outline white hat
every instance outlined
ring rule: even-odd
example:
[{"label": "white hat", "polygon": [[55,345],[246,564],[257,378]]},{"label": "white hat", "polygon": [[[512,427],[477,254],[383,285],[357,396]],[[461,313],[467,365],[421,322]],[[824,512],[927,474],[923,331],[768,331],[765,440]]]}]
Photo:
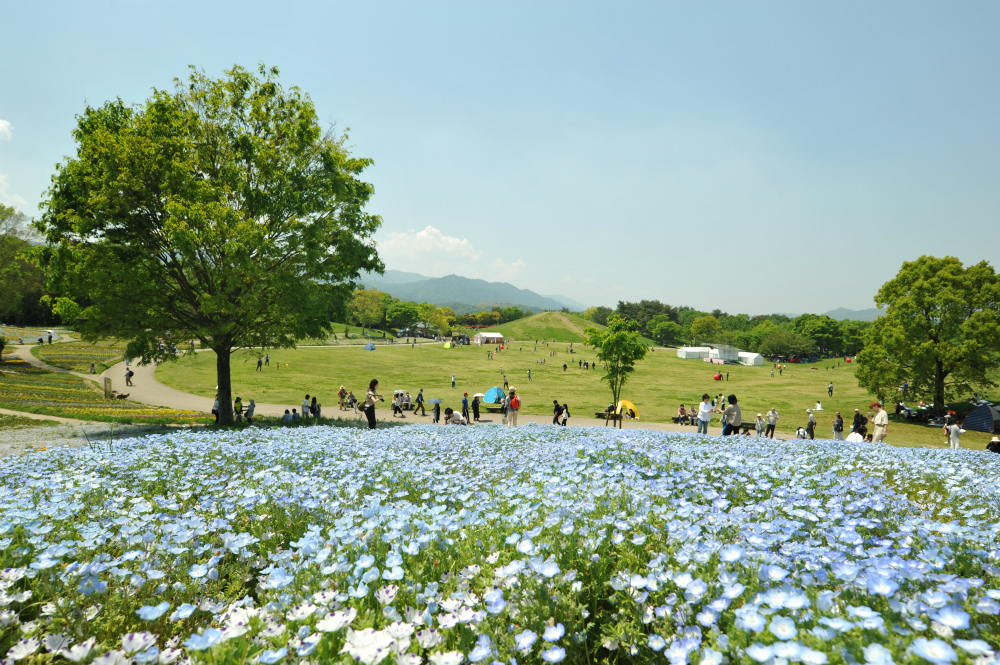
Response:
[{"label": "white hat", "polygon": [[991,442],[995,442],[1000,443],[1000,437],[996,436],[994,436],[991,440]]},{"label": "white hat", "polygon": [[807,414],[812,412],[812,409],[806,409]]},{"label": "white hat", "polygon": [[758,417],[762,417],[762,414],[760,413],[757,414]]}]

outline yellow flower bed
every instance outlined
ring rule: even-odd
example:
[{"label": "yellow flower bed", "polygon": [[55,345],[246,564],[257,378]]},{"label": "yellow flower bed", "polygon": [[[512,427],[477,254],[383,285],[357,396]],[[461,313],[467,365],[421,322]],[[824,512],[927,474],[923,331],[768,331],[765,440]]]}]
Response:
[{"label": "yellow flower bed", "polygon": [[146,405],[126,400],[107,400],[94,384],[73,375],[57,373],[34,367],[18,359],[6,361],[0,366],[0,407],[11,409],[80,419],[141,421],[148,420],[186,422],[205,420],[206,414],[194,411],[182,411]]},{"label": "yellow flower bed", "polygon": [[98,367],[102,364],[110,365],[117,361],[124,356],[126,345],[122,342],[72,342],[41,346],[34,349],[37,356],[45,362],[51,365],[79,372],[88,372],[93,361]]}]

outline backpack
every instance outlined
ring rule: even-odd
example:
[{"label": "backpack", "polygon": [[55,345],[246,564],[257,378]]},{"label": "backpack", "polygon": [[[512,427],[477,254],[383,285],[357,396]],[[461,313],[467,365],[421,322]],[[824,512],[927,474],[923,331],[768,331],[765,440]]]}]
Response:
[{"label": "backpack", "polygon": [[519,396],[516,395],[511,398],[510,403],[510,408],[515,409],[519,409],[520,405],[520,401]]}]

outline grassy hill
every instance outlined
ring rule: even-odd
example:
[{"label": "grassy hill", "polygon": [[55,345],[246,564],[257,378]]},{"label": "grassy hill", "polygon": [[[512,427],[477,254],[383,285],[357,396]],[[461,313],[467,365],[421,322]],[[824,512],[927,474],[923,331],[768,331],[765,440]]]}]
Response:
[{"label": "grassy hill", "polygon": [[588,327],[593,327],[600,329],[605,328],[576,315],[552,311],[540,313],[511,322],[481,329],[488,332],[498,332],[518,340],[540,340],[544,339],[549,341],[582,343],[585,338],[584,330]]}]

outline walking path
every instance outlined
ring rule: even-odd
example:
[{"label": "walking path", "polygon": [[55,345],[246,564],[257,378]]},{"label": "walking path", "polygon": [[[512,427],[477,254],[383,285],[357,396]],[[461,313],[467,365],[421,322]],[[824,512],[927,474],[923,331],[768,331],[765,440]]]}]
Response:
[{"label": "walking path", "polygon": [[14,416],[18,416],[35,420],[44,420],[53,421],[65,424],[79,425],[86,424],[88,421],[41,414],[37,414],[29,412],[18,411],[0,408],[0,414]]}]

